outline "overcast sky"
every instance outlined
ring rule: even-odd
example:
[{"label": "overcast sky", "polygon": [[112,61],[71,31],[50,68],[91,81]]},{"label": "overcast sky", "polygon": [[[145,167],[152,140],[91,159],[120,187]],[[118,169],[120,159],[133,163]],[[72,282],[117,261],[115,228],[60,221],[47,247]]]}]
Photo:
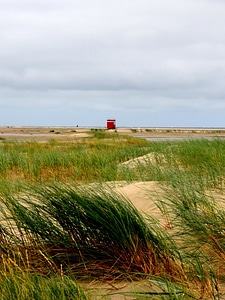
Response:
[{"label": "overcast sky", "polygon": [[0,0],[0,126],[77,126],[105,126],[107,118],[116,118],[117,126],[144,127],[225,127],[225,0],[67,0]]}]

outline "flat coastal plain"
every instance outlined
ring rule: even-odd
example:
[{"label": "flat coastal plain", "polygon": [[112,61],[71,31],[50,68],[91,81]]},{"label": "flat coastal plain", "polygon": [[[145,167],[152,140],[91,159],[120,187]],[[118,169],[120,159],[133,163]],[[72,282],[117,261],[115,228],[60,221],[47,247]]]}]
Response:
[{"label": "flat coastal plain", "polygon": [[49,127],[45,126],[41,127],[28,127],[6,126],[2,126],[0,129],[0,140],[34,141],[42,141],[42,142],[54,139],[55,140],[72,140],[78,138],[84,138],[89,136],[91,130],[106,130],[110,133],[116,132],[120,134],[130,135],[136,137],[144,138],[150,141],[176,140],[191,139],[202,139],[200,138],[212,139],[216,138],[225,139],[225,128],[149,128],[141,128],[119,127],[114,130],[108,130],[102,127]]}]

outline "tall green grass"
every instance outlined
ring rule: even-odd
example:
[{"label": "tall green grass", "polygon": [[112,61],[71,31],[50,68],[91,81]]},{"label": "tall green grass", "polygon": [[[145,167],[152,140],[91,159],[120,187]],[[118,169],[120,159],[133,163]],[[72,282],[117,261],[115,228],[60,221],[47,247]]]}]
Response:
[{"label": "tall green grass", "polygon": [[[77,296],[80,290],[73,279],[98,280],[106,281],[113,280],[131,280],[145,279],[156,280],[157,288],[154,295],[155,299],[223,299],[219,284],[224,281],[225,271],[225,224],[224,209],[214,194],[223,196],[224,188],[225,158],[225,143],[221,140],[195,140],[191,141],[154,143],[106,132],[92,132],[93,137],[72,142],[26,143],[3,142],[0,146],[0,196],[1,238],[0,242],[1,262],[0,274],[2,299],[9,293],[34,298],[34,285],[42,294],[45,283],[49,283],[48,299],[52,299],[61,292],[62,298],[72,291]],[[158,204],[170,224],[168,232],[159,226],[158,222],[151,217],[145,219],[129,201],[109,188],[103,182],[116,180],[136,181],[143,180],[160,181],[164,191],[164,195],[160,195]],[[151,157],[143,162],[141,159],[131,167],[122,163],[151,152]],[[153,292],[151,283],[147,298]],[[138,292],[135,298],[140,299]]]},{"label": "tall green grass", "polygon": [[[62,268],[68,274],[72,273],[79,277],[86,276],[92,276],[105,279],[118,277],[123,278],[130,278],[146,274],[183,278],[183,272],[175,246],[166,234],[152,221],[148,223],[131,203],[123,196],[103,189],[98,185],[90,186],[83,189],[69,185],[62,185],[58,184],[53,186],[35,186],[33,190],[27,191],[25,197],[21,196],[17,197],[2,198],[2,205],[8,225],[12,228],[11,234],[12,248],[8,241],[3,241],[8,248],[7,253],[13,253],[14,248],[13,241],[18,245],[20,249],[24,249],[33,256],[30,264],[34,263],[33,268],[39,269],[48,268],[44,272],[54,271]],[[42,253],[45,258],[44,265],[39,265],[38,261],[41,257]]]},{"label": "tall green grass", "polygon": [[22,143],[14,142],[5,142],[0,145],[0,177],[9,181],[18,179],[32,182],[38,180],[43,182],[54,180],[84,182],[115,180],[117,179],[117,164],[124,161],[144,154],[148,152],[149,145],[146,141],[120,136],[115,133],[109,135],[110,137],[98,139],[95,137],[87,139],[82,139],[72,142],[52,142],[46,143],[26,142]]},{"label": "tall green grass", "polygon": [[61,300],[74,299],[85,300],[92,299],[92,297],[80,287],[75,278],[69,277],[62,274],[58,275],[57,274],[50,276],[52,277],[41,276],[35,273],[31,274],[28,270],[22,268],[18,265],[16,261],[9,258],[3,258],[2,263],[3,266],[0,270],[0,296],[2,300],[28,300],[32,299],[43,300],[49,299],[54,300],[63,299]]}]

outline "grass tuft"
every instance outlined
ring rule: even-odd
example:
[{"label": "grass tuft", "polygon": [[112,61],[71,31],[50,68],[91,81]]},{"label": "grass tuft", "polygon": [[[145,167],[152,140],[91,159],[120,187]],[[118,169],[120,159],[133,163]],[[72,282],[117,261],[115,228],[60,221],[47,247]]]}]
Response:
[{"label": "grass tuft", "polygon": [[[34,188],[29,196],[16,199],[7,199],[8,208],[16,225],[17,237],[28,252],[37,258],[32,257],[32,261],[38,261],[41,255],[46,258],[44,265],[53,270],[62,267],[65,272],[71,272],[79,276],[91,276],[105,278],[112,278],[116,276],[122,278],[135,277],[139,274],[144,274],[183,277],[183,272],[178,261],[178,255],[168,245],[167,236],[157,236],[157,230],[153,231],[153,224],[148,223],[137,210],[124,196],[101,189],[89,188],[83,189],[69,185],[58,184],[53,186],[39,186]],[[33,268],[45,268],[35,263]]]}]

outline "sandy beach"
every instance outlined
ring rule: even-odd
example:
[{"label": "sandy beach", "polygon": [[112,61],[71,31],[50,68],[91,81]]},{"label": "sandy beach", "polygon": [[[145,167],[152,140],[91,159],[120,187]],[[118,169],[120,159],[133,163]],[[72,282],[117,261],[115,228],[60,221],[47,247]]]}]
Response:
[{"label": "sandy beach", "polygon": [[[52,139],[59,140],[72,140],[78,138],[84,138],[89,136],[89,131],[93,130],[105,130],[105,128],[83,127],[53,127],[49,126],[37,127],[26,127],[8,126],[0,127],[0,139],[3,140],[31,141],[40,141],[44,142]],[[158,141],[192,139],[198,139],[205,138],[209,139],[218,138],[225,139],[225,129],[221,128],[125,128],[122,127],[115,130],[108,130],[107,132],[123,134],[146,139],[150,141]]]}]

